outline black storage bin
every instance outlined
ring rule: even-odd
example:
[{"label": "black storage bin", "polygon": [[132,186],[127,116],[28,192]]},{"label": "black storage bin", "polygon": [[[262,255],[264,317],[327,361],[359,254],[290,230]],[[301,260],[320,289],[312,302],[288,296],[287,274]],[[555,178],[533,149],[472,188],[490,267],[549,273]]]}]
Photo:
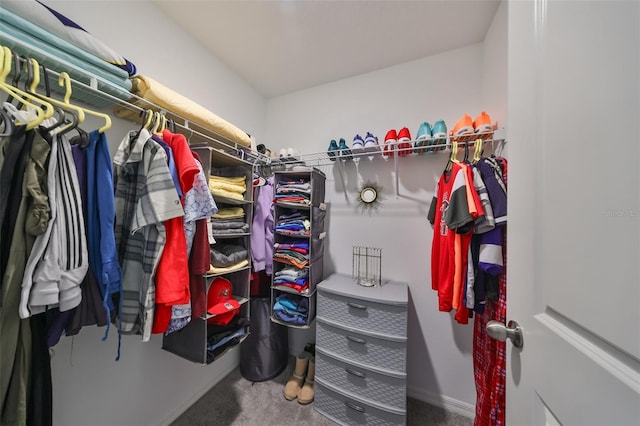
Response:
[{"label": "black storage bin", "polygon": [[264,298],[252,298],[250,302],[251,322],[249,335],[242,344],[240,350],[240,371],[243,378],[250,381],[257,382],[269,380],[277,376],[284,371],[288,362],[288,328],[270,320],[270,297]]}]

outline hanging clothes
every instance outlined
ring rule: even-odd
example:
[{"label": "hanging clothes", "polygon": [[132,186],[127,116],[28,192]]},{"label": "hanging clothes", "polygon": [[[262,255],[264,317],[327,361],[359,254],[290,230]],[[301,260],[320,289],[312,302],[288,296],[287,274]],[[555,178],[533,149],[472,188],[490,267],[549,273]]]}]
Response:
[{"label": "hanging clothes", "polygon": [[490,297],[487,293],[487,301],[483,311],[475,316],[474,321],[473,353],[474,365],[474,375],[477,395],[476,402],[476,412],[474,424],[478,426],[490,425],[505,426],[506,406],[506,342],[497,340],[489,337],[486,331],[486,324],[493,319],[506,325],[507,277],[506,238],[506,205],[507,163],[505,158],[494,159],[495,164],[501,164],[500,171],[499,187],[505,191],[504,215],[501,214],[501,226],[495,229],[500,231],[501,266],[497,281],[496,297]]},{"label": "hanging clothes", "polygon": [[185,215],[167,165],[166,153],[152,138],[148,130],[144,128],[137,132],[129,132],[122,141],[113,159],[115,170],[114,176],[116,221],[115,226],[115,237],[119,260],[122,268],[122,297],[120,301],[122,333],[142,333],[142,341],[150,340],[155,308],[155,284],[153,280],[166,239],[165,221]]}]

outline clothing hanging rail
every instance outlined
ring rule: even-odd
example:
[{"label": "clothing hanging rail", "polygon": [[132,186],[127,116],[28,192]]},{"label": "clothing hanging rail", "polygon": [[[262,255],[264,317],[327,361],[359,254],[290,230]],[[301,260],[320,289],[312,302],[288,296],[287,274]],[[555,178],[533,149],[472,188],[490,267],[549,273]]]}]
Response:
[{"label": "clothing hanging rail", "polygon": [[[32,52],[38,59],[39,63],[47,68],[52,92],[57,93],[63,93],[64,89],[58,87],[57,80],[62,71],[73,71],[71,78],[72,85],[74,89],[72,97],[75,102],[82,102],[95,107],[114,109],[120,107],[136,113],[135,116],[140,123],[145,115],[141,113],[148,109],[163,113],[166,117],[174,122],[177,128],[181,129],[191,144],[205,144],[222,152],[245,159],[250,162],[255,161],[256,154],[262,156],[258,153],[252,154],[249,150],[235,142],[205,127],[192,122],[135,94],[125,90],[118,85],[68,62],[11,35],[0,31],[0,45],[6,46],[23,57],[29,57]],[[117,116],[114,110],[109,115]],[[79,80],[76,76],[81,76],[83,81]]]}]

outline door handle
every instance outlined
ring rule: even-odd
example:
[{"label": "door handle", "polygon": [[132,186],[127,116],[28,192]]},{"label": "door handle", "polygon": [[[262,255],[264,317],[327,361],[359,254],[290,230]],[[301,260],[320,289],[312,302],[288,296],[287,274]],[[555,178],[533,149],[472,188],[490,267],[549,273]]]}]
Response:
[{"label": "door handle", "polygon": [[522,348],[523,344],[523,338],[522,329],[516,321],[510,320],[507,326],[498,321],[492,320],[487,323],[486,328],[487,334],[492,338],[501,341],[505,341],[508,337],[516,348]]}]

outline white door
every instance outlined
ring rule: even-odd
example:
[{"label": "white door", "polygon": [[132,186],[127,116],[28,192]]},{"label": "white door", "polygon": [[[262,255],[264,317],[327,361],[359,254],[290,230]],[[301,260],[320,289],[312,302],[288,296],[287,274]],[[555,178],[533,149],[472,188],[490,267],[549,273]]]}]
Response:
[{"label": "white door", "polygon": [[507,343],[507,425],[640,425],[640,104],[640,1],[512,1],[508,5],[508,68],[509,212],[508,239],[508,319],[517,321],[523,329],[524,345],[521,350]]}]

